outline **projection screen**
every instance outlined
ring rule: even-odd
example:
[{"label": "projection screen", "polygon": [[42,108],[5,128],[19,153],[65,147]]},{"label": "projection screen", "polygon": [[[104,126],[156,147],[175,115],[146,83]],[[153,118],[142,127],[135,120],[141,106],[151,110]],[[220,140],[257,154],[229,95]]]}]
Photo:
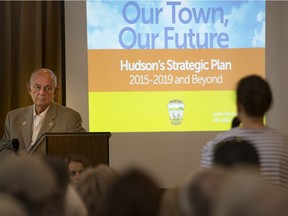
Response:
[{"label": "projection screen", "polygon": [[[216,1],[197,1],[191,5],[191,1],[171,1],[170,5],[163,1],[125,1],[117,1],[116,5],[109,1],[96,1],[97,7],[93,18],[86,15],[89,10],[85,1],[65,1],[66,67],[66,104],[76,109],[81,113],[86,131],[108,131],[113,133],[110,142],[110,163],[114,168],[121,170],[130,166],[140,166],[148,170],[158,178],[162,187],[172,187],[180,182],[190,173],[198,169],[202,146],[220,132],[229,129],[231,119],[236,113],[234,104],[235,96],[233,92],[237,79],[249,73],[255,73],[265,76],[271,84],[274,95],[273,106],[267,117],[267,124],[287,134],[288,117],[285,113],[288,108],[287,101],[287,94],[288,62],[284,56],[288,56],[288,45],[284,42],[288,36],[286,25],[288,18],[287,2],[275,2],[253,1],[222,1],[218,6]],[[125,66],[126,61],[134,65],[158,63],[158,59],[164,64],[162,71],[160,63],[158,70],[131,70]],[[144,47],[145,43],[132,43],[130,38],[138,34],[144,37],[147,33],[150,39],[154,34],[154,42]],[[204,40],[205,33],[217,35],[208,47],[200,47]],[[142,9],[155,15],[148,25],[141,17]],[[224,68],[211,66],[214,58],[227,63]],[[212,79],[203,86],[203,80],[208,77],[219,77],[219,83],[212,83]],[[151,84],[149,79],[154,79],[154,75],[163,78],[159,85]],[[169,69],[169,62],[186,63],[178,67]],[[89,47],[92,38],[97,39],[100,44]],[[104,82],[105,86],[96,79],[97,72],[104,75],[100,80]],[[196,62],[204,67],[197,73]],[[94,54],[98,57],[91,66],[89,62],[93,58]],[[130,79],[134,76],[135,84],[130,85]],[[144,84],[146,78],[148,74],[149,84]],[[175,120],[173,116],[177,116],[180,112],[180,118]],[[88,25],[95,18],[96,24]],[[202,23],[206,14],[207,23]],[[149,20],[149,16],[145,14],[145,19]],[[118,40],[121,35],[122,45]],[[186,36],[187,42],[182,41]],[[104,80],[105,76],[111,81]],[[192,43],[188,42],[192,36]],[[198,48],[191,48],[192,44]],[[97,66],[107,67],[101,69]],[[176,32],[178,39],[176,44]],[[199,40],[197,45],[196,36]],[[195,15],[199,16],[197,21]]]}]

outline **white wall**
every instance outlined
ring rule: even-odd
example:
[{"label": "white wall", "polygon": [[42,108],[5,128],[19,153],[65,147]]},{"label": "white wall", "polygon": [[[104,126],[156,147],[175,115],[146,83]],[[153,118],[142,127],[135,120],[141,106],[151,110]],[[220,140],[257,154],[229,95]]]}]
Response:
[{"label": "white wall", "polygon": [[288,28],[287,24],[288,18],[288,1],[267,1],[266,30],[266,68],[267,78],[271,85],[273,92],[274,99],[274,103],[271,111],[269,112],[267,120],[269,125],[283,132],[284,133],[288,134],[288,117],[287,113],[288,107]]},{"label": "white wall", "polygon": [[86,28],[85,1],[66,1],[65,4],[65,34],[66,42],[65,40],[66,70],[66,104],[71,107],[80,112],[82,116],[84,126],[88,131],[88,79],[87,48]]},{"label": "white wall", "polygon": [[[203,132],[199,133],[191,132],[179,133],[113,133],[110,142],[110,165],[119,170],[132,165],[138,165],[150,172],[159,180],[161,186],[168,188],[178,184],[191,172],[198,169],[199,165],[201,149],[204,144],[215,136],[217,132]],[[288,48],[286,41],[288,37],[288,28],[286,24],[288,20],[288,2],[271,2],[267,2],[266,25],[267,36],[266,41],[267,78],[271,84],[274,94],[274,105],[271,111],[268,115],[267,121],[269,125],[287,134],[288,132],[288,114],[284,111],[288,110]],[[65,1],[66,22],[66,78],[67,105],[73,108],[81,113],[84,122],[84,126],[88,131],[88,97],[87,93],[88,89],[86,33],[85,1]]]}]

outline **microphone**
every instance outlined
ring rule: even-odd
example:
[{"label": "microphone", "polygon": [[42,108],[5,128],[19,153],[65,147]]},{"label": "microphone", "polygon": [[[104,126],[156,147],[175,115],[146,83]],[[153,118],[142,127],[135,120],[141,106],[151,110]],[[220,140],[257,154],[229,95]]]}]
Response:
[{"label": "microphone", "polygon": [[19,153],[19,140],[17,138],[13,138],[12,141],[12,148],[16,155],[20,154]]}]

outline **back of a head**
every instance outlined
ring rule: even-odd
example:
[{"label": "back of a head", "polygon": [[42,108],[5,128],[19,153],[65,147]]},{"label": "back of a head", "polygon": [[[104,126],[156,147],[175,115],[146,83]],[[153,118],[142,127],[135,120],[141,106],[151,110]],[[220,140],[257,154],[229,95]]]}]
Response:
[{"label": "back of a head", "polygon": [[52,215],[63,215],[64,212],[65,200],[67,189],[69,182],[69,178],[66,167],[63,161],[63,159],[57,156],[48,155],[43,158],[45,163],[51,168],[55,175],[56,179],[56,185],[51,198],[47,206],[47,210],[43,214],[49,216]]},{"label": "back of a head", "polygon": [[228,168],[236,167],[237,166],[252,166],[256,168],[260,168],[260,161],[258,153],[256,147],[250,142],[237,137],[234,137],[227,139],[215,145],[214,150],[213,164]]},{"label": "back of a head", "polygon": [[104,215],[107,216],[154,216],[158,215],[159,211],[159,207],[161,195],[161,191],[159,189],[157,184],[153,178],[149,175],[141,170],[137,169],[130,169],[125,172],[121,174],[115,182],[107,193],[104,206]]},{"label": "back of a head", "polygon": [[67,190],[65,202],[65,216],[89,216],[88,211],[85,205],[84,206],[84,201],[83,201],[73,185],[69,184]]},{"label": "back of a head", "polygon": [[252,75],[242,78],[238,83],[236,92],[237,94],[237,102],[243,106],[248,116],[259,117],[263,117],[268,110],[270,109],[272,102],[272,93],[269,85],[261,76],[257,75]]},{"label": "back of a head", "polygon": [[84,171],[78,184],[76,188],[79,194],[87,208],[89,212],[89,215],[98,215],[102,208],[102,202],[105,197],[108,190],[112,185],[117,178],[118,174],[113,168],[108,165],[104,164],[100,164],[93,168],[89,168]]},{"label": "back of a head", "polygon": [[179,197],[179,188],[169,188],[164,191],[162,196],[161,199],[159,216],[182,216],[182,213],[180,209],[178,197]]},{"label": "back of a head", "polygon": [[224,169],[214,168],[208,168],[210,169],[201,170],[195,173],[185,183],[179,193],[179,203],[180,209],[184,216],[211,216],[213,206],[223,185],[223,183],[226,177],[226,172]]},{"label": "back of a head", "polygon": [[287,204],[287,196],[270,184],[270,182],[265,181],[260,174],[251,169],[241,169],[229,173],[231,174],[229,176],[226,180],[223,188],[215,204],[215,208],[213,210],[213,216],[280,216],[286,216],[288,211]]},{"label": "back of a head", "polygon": [[57,156],[53,156],[49,155],[44,158],[44,162],[50,167],[55,174],[56,176],[56,182],[59,187],[65,190],[66,190],[67,187],[69,182],[69,178],[65,164],[61,158]]},{"label": "back of a head", "polygon": [[0,193],[0,216],[28,216],[28,212],[26,210],[24,206],[8,193]]},{"label": "back of a head", "polygon": [[26,156],[20,158],[8,160],[3,161],[0,165],[0,189],[11,194],[26,207],[29,212],[29,215],[39,215],[39,212],[43,212],[47,206],[47,202],[50,198],[55,188],[55,176],[53,172],[48,165],[44,163],[43,160],[38,157],[34,156]]}]

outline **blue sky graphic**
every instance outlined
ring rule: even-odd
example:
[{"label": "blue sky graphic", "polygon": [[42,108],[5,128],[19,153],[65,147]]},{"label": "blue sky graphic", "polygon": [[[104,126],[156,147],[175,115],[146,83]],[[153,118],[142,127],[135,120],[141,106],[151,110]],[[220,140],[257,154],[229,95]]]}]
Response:
[{"label": "blue sky graphic", "polygon": [[[149,11],[152,9],[154,16],[156,7],[164,9],[160,14],[157,20],[155,15],[151,23],[146,24],[141,21],[142,14],[138,14],[140,18],[138,22],[130,24],[125,21],[123,13],[123,6],[130,1],[105,0],[107,1],[93,0],[88,0],[86,4],[87,12],[87,27],[88,49],[124,49],[119,42],[119,34],[124,27],[129,27],[135,31],[135,33],[143,35],[160,34],[156,41],[155,49],[164,49],[164,27],[174,27],[179,34],[180,40],[183,35],[188,33],[189,29],[193,29],[193,33],[199,33],[202,40],[205,33],[218,33],[225,32],[229,37],[229,48],[244,48],[265,47],[265,16],[266,12],[265,5],[265,1],[260,0],[242,1],[209,1],[205,0],[199,1],[163,1],[159,0],[149,1],[144,0],[138,1],[132,1],[145,11],[145,17],[150,17]],[[166,4],[168,2],[176,2],[182,5],[176,6],[176,15],[183,8],[196,11],[197,14],[201,8],[208,15],[209,8],[221,8],[224,13],[224,22],[221,22],[219,16],[213,17],[210,12],[209,21],[205,23],[203,19],[197,24],[195,16],[192,16],[191,22],[184,24],[178,21],[172,24],[172,7]],[[131,20],[136,18],[137,15],[135,7],[131,6],[126,10],[126,17]],[[123,41],[127,41],[131,40],[131,33],[122,34]],[[183,12],[183,18],[187,19],[187,12]],[[215,23],[213,23],[212,18],[215,18]],[[168,48],[174,48],[173,45]]]}]

